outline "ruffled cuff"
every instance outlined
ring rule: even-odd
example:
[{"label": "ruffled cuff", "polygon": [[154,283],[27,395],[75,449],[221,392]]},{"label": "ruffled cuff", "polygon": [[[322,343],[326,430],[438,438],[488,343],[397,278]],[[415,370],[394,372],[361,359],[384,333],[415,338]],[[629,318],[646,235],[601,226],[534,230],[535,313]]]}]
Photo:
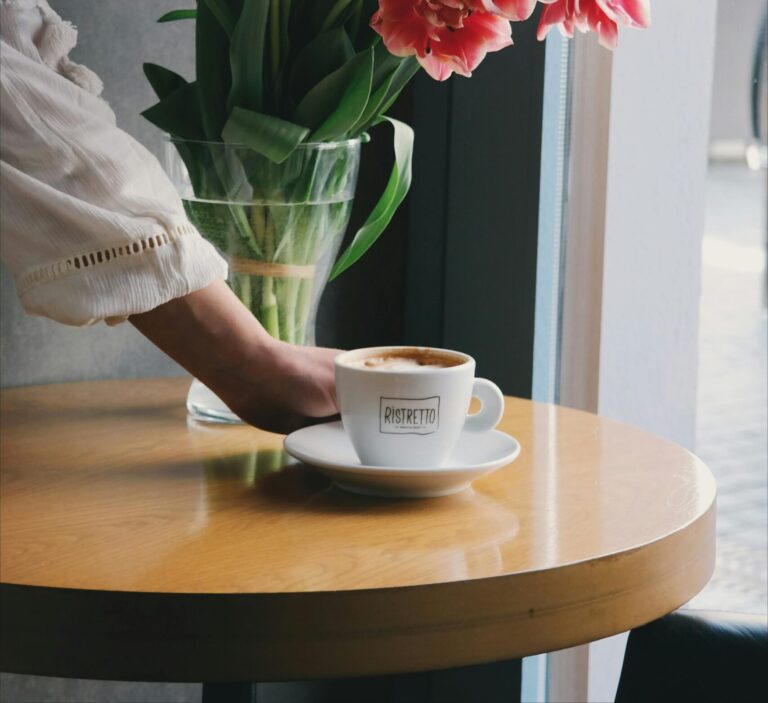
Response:
[{"label": "ruffled cuff", "polygon": [[218,279],[226,279],[228,271],[226,263],[211,244],[204,239],[191,224],[186,223],[171,230],[160,229],[144,238],[128,241],[120,245],[109,245],[28,271],[16,277],[16,285],[23,308],[30,314],[44,316],[68,325],[83,326],[102,320],[115,324],[125,320],[128,316],[148,311],[168,301],[201,289]]}]

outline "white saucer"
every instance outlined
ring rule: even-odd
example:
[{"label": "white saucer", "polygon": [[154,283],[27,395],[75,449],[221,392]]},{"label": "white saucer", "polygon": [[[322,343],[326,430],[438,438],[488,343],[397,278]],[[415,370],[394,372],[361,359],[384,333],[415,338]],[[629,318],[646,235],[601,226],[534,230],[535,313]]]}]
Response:
[{"label": "white saucer", "polygon": [[284,441],[285,450],[293,457],[315,468],[332,479],[339,488],[359,494],[387,497],[433,497],[453,494],[467,488],[473,480],[513,461],[520,452],[520,444],[516,439],[496,429],[482,434],[462,432],[457,445],[442,468],[387,467],[362,465],[343,428],[339,421],[303,428],[290,434]]}]

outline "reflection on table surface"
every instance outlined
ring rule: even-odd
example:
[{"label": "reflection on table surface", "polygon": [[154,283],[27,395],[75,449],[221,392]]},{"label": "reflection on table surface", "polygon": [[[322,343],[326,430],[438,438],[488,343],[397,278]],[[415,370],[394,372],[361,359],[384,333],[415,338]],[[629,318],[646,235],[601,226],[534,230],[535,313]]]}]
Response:
[{"label": "reflection on table surface", "polygon": [[183,401],[187,381],[172,379],[147,382],[138,390],[126,381],[23,389],[4,393],[2,452],[2,571],[6,582],[109,589],[181,592],[279,592],[393,587],[475,579],[553,567],[637,547],[683,527],[707,509],[715,494],[709,471],[688,452],[642,431],[576,411],[509,398],[501,428],[519,439],[524,449],[516,462],[476,481],[472,489],[453,496],[422,500],[368,498],[342,492],[311,469],[295,462],[282,451],[282,437],[247,427],[216,427],[187,421]]}]

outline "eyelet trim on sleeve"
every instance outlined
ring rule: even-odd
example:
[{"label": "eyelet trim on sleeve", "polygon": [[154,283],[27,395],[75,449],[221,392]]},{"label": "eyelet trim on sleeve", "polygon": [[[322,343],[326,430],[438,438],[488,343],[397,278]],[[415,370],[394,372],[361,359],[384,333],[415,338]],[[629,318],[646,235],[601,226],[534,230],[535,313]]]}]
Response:
[{"label": "eyelet trim on sleeve", "polygon": [[200,236],[197,230],[190,224],[184,224],[167,231],[141,239],[129,241],[121,245],[108,246],[95,250],[71,256],[56,262],[35,268],[24,273],[16,278],[17,291],[21,294],[37,285],[42,284],[79,271],[104,264],[116,259],[139,255],[159,248],[172,243],[185,235]]}]

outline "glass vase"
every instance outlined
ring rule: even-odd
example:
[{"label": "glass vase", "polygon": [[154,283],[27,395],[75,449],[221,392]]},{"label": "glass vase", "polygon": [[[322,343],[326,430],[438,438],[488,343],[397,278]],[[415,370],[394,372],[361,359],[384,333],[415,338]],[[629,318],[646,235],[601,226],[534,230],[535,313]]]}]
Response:
[{"label": "glass vase", "polygon": [[[357,179],[360,151],[360,139],[337,142],[302,144],[283,162],[277,163],[245,146],[171,139],[167,145],[167,170],[182,198],[187,215],[203,236],[213,243],[229,262],[229,286],[272,336],[288,343],[307,345],[315,344],[315,320],[320,299],[348,223]],[[188,412],[195,418],[215,422],[240,422],[215,394],[195,379],[192,384],[187,401]]]}]

